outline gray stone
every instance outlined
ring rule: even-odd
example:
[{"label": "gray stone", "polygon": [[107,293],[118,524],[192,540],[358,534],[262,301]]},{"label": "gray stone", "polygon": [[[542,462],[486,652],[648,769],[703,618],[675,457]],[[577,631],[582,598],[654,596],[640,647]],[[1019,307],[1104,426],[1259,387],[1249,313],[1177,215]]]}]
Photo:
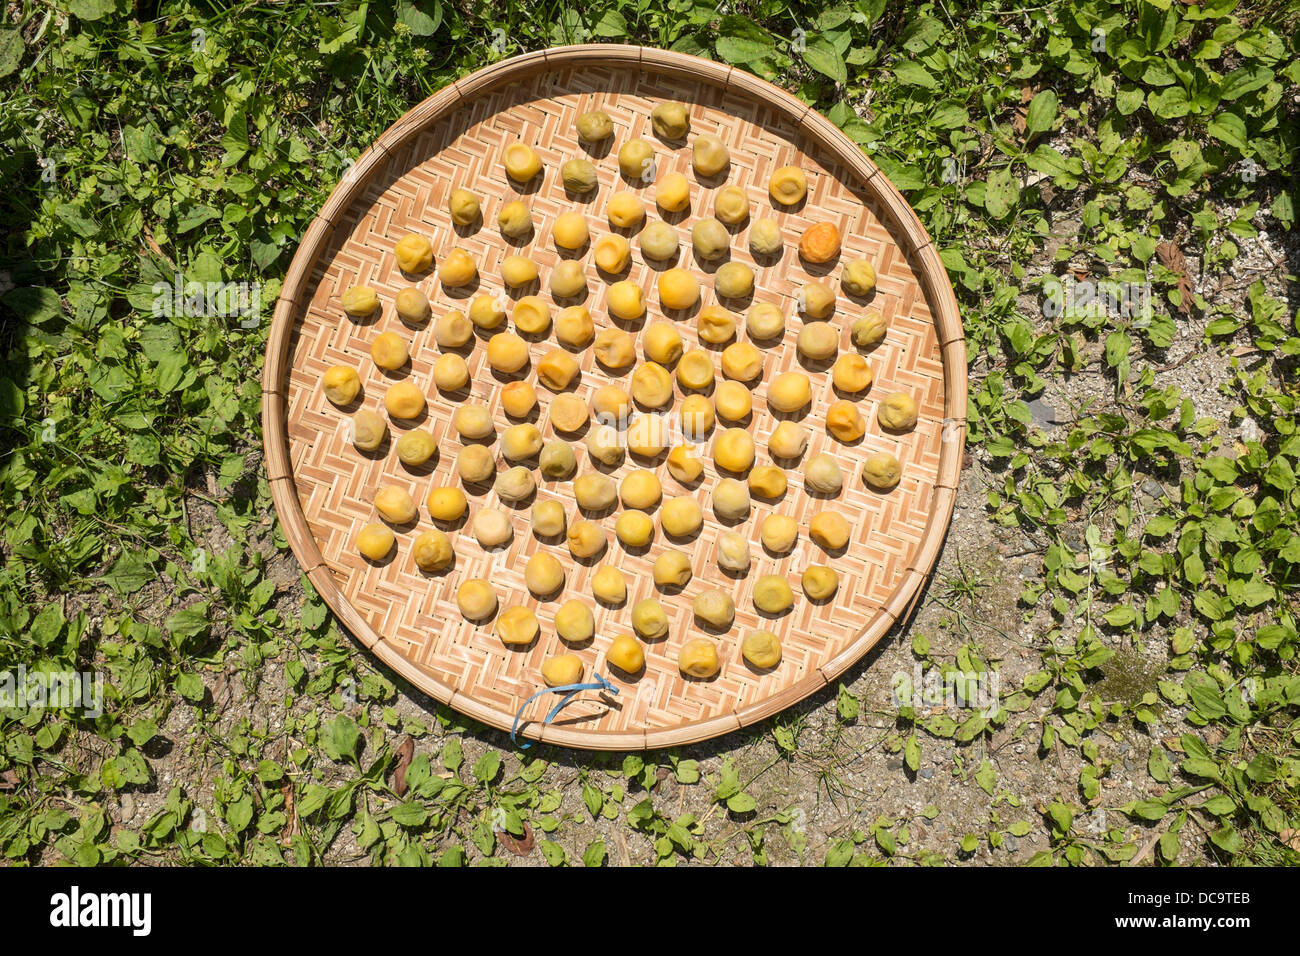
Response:
[{"label": "gray stone", "polygon": [[1163,488],[1159,483],[1152,479],[1148,479],[1142,484],[1141,488],[1142,492],[1152,498],[1158,499],[1165,496],[1165,492]]},{"label": "gray stone", "polygon": [[1008,834],[1004,837],[1003,846],[1007,852],[1015,852],[1018,848],[1018,837]]},{"label": "gray stone", "polygon": [[887,769],[891,771],[897,771],[902,769],[904,765],[902,759],[895,758],[887,760]]},{"label": "gray stone", "polygon": [[934,775],[934,768],[924,768],[919,771],[919,776],[924,779],[931,779]]},{"label": "gray stone", "polygon": [[1034,421],[1041,426],[1049,426],[1057,424],[1060,420],[1056,409],[1047,403],[1040,397],[1028,401],[1028,407]]}]

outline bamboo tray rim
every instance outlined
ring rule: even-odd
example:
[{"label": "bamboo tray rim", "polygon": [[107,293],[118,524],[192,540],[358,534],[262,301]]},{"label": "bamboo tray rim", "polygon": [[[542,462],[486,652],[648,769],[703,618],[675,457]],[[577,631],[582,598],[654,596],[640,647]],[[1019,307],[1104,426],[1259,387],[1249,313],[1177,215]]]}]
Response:
[{"label": "bamboo tray rim", "polygon": [[808,103],[736,66],[658,48],[618,44],[585,44],[532,51],[494,63],[447,85],[405,113],[366,149],[331,193],[304,234],[288,270],[272,318],[262,376],[262,424],[267,470],[273,503],[290,547],[310,582],[346,629],[380,660],[420,690],[452,708],[500,730],[509,730],[509,719],[421,669],[367,622],[340,591],[315,539],[295,489],[290,461],[287,416],[289,354],[300,298],[338,222],[393,155],[430,125],[513,77],[584,65],[644,69],[684,76],[745,95],[780,110],[815,143],[845,165],[882,204],[892,218],[888,225],[901,250],[920,264],[914,274],[933,316],[943,368],[944,412],[939,466],[928,520],[919,545],[891,599],[842,652],[776,693],[734,713],[647,731],[574,730],[557,723],[543,726],[536,720],[520,726],[519,736],[572,748],[602,750],[644,750],[702,742],[764,720],[825,687],[861,659],[895,626],[907,623],[938,556],[953,511],[966,431],[966,353],[964,333],[956,298],[935,246],[906,200],[861,149]]}]

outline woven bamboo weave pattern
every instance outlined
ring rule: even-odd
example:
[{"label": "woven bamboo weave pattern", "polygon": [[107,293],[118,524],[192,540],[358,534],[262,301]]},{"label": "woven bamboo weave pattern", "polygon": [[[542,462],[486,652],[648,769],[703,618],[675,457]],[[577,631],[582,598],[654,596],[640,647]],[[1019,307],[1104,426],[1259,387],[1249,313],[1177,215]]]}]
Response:
[{"label": "woven bamboo weave pattern", "polygon": [[[822,117],[754,77],[722,65],[640,48],[600,46],[545,51],[493,66],[448,88],[400,120],[356,165],[305,237],[278,304],[263,382],[269,473],[282,523],[305,570],[347,627],[384,661],[433,696],[487,723],[508,728],[517,708],[542,685],[541,662],[569,650],[621,688],[617,699],[586,694],[543,729],[547,698],[533,704],[524,734],[571,746],[617,749],[680,744],[726,732],[775,713],[838,676],[907,613],[934,561],[950,516],[964,435],[965,362],[959,317],[936,253],[906,204],[864,156]],[[587,456],[582,437],[555,432],[547,416],[553,393],[537,383],[536,364],[556,343],[553,330],[530,338],[530,364],[515,376],[500,375],[487,364],[485,333],[459,351],[470,368],[470,386],[447,396],[433,386],[434,320],[484,292],[513,302],[536,293],[558,310],[581,300],[599,330],[614,323],[640,339],[649,322],[669,318],[686,343],[720,357],[722,347],[697,342],[695,310],[661,312],[655,280],[668,265],[686,266],[701,282],[701,306],[714,305],[713,265],[695,259],[689,232],[723,185],[740,185],[750,200],[751,219],[732,229],[730,259],[754,267],[753,300],[727,301],[745,341],[744,314],[752,303],[774,302],[788,318],[782,340],[759,344],[765,362],[746,427],[757,445],[756,465],[773,463],[766,442],[781,418],[796,418],[813,436],[799,463],[784,462],[790,488],[777,502],[755,498],[748,519],[734,525],[716,519],[709,500],[719,476],[706,446],[702,479],[682,487],[662,463],[628,455],[618,467],[599,466]],[[581,517],[570,481],[538,480],[537,495],[516,507],[502,502],[490,488],[461,485],[454,466],[463,445],[450,421],[457,407],[471,401],[489,407],[498,433],[515,422],[501,408],[501,385],[519,376],[537,384],[539,407],[533,418],[545,438],[569,440],[579,461],[576,477],[598,470],[619,481],[634,468],[653,468],[666,497],[690,494],[704,509],[705,527],[690,541],[669,540],[658,526],[651,546],[630,553],[613,537],[618,508],[597,517],[609,541],[599,559],[577,562],[561,541],[539,540],[528,523],[534,501],[559,500],[571,522]],[[589,246],[580,252],[589,292],[579,300],[553,300],[546,279],[560,258],[550,232],[557,215],[582,210],[593,238],[620,231],[634,247],[625,278],[642,286],[648,311],[643,322],[613,321],[604,301],[612,279],[596,271]],[[814,280],[836,291],[840,353],[861,352],[874,372],[874,385],[857,397],[835,393],[828,364],[808,366],[796,353],[800,288]],[[525,649],[504,646],[487,623],[467,622],[456,607],[455,588],[472,576],[492,581],[502,609],[519,603],[536,611],[542,636]],[[384,413],[384,391],[402,379],[416,383],[428,398],[427,414],[417,422],[390,422],[390,439],[373,454],[358,452],[349,441],[349,422],[358,407]],[[682,249],[671,264],[647,262],[632,231],[612,229],[605,215],[610,195],[629,187],[645,200],[648,221],[662,217],[678,231]],[[405,277],[393,258],[395,241],[414,231],[431,239],[437,263],[458,246],[474,257],[480,280],[471,290],[447,290],[434,273]],[[691,207],[678,215],[655,209],[653,185],[623,180],[614,154],[632,136],[654,145],[657,173],[682,172],[691,183]],[[384,484],[406,488],[419,506],[418,520],[397,530],[397,546],[386,561],[370,563],[355,550],[357,530],[378,518],[371,501]],[[610,670],[603,657],[613,637],[631,632],[631,607],[645,597],[659,597],[670,619],[667,638],[644,644],[646,668],[637,679]],[[805,414],[776,416],[766,408],[767,382],[792,369],[809,374],[814,398]],[[568,647],[554,634],[554,611],[569,598],[582,598],[594,611],[597,636],[584,647]],[[805,227],[827,220],[844,235],[843,253],[826,266],[807,266],[794,249]],[[692,619],[691,602],[701,591],[720,587],[734,596],[737,618],[725,633],[709,632]],[[509,547],[487,554],[469,532],[468,521],[484,506],[509,510],[515,533]],[[524,587],[524,563],[539,550],[553,554],[566,568],[561,593],[539,601]],[[449,532],[455,561],[445,573],[423,573],[411,559],[411,542],[435,526]],[[716,642],[722,665],[717,678],[684,679],[676,666],[680,645],[702,635]],[[844,491],[831,499],[804,490],[801,463],[821,451],[836,456],[844,475]],[[808,538],[809,520],[821,510],[837,510],[854,528],[845,552],[827,555]],[[852,398],[868,424],[863,440],[845,446],[825,432],[826,408],[840,397]],[[771,618],[753,609],[752,586],[764,574],[784,575],[796,594],[791,612]],[[506,178],[500,159],[503,147],[519,138],[537,149],[545,173],[523,188]],[[687,142],[666,144],[654,135],[648,114],[665,99],[686,103],[692,126]],[[430,520],[423,499],[434,486],[463,487],[469,499],[469,515],[450,528]],[[688,554],[694,576],[680,593],[660,594],[652,583],[651,565],[668,548]],[[730,149],[730,169],[704,180],[691,170],[691,137],[716,133]],[[796,207],[778,207],[767,195],[770,173],[783,165],[801,166],[809,178],[808,198]],[[778,634],[784,657],[774,669],[757,671],[740,656],[743,635],[758,626]],[[875,421],[879,400],[897,390],[913,396],[920,412],[914,430],[888,433]],[[603,369],[589,348],[575,353],[582,374],[571,390],[586,401],[605,383],[629,387],[630,372]],[[321,375],[335,364],[356,368],[363,388],[354,404],[339,410],[321,392]],[[779,221],[787,246],[777,261],[755,261],[746,241],[751,223],[766,216]],[[801,527],[797,545],[787,556],[764,551],[759,524],[772,512],[792,516]],[[411,469],[399,462],[392,444],[411,427],[431,431],[439,452],[426,466]],[[902,481],[890,493],[875,492],[860,479],[864,459],[887,450],[902,463]],[[498,209],[516,198],[529,204],[536,229],[521,245],[505,241],[495,224]],[[606,608],[592,598],[591,577],[602,562],[623,570],[629,586],[626,604]],[[750,539],[750,572],[728,575],[716,565],[716,539],[731,529]],[[409,343],[410,362],[394,373],[379,369],[368,353],[376,334],[393,330]],[[816,605],[803,596],[799,578],[807,564],[829,564],[841,577],[836,597]],[[875,295],[857,301],[840,291],[840,270],[858,257],[871,261],[878,276]],[[558,172],[563,161],[590,158],[600,183],[588,197],[567,196]],[[428,295],[435,319],[409,327],[394,313],[393,298],[411,284]],[[339,296],[362,283],[379,292],[379,317],[361,322],[344,315]],[[501,262],[516,252],[538,263],[541,283],[516,291],[501,282]],[[596,148],[577,140],[575,118],[597,108],[613,118],[614,136]],[[451,223],[447,198],[462,186],[479,195],[484,222],[464,229]],[[870,307],[889,324],[885,340],[867,351],[854,348],[849,328]]]}]

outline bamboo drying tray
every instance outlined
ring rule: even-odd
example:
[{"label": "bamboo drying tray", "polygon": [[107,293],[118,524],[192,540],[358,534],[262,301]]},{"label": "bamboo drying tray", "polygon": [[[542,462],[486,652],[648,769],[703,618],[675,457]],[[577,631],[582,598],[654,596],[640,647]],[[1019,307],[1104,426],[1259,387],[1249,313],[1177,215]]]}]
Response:
[{"label": "bamboo drying tray", "polygon": [[[586,596],[596,612],[596,638],[578,652],[586,669],[614,677],[619,697],[585,693],[545,727],[539,722],[554,696],[533,703],[520,733],[555,744],[592,749],[643,749],[701,741],[765,719],[833,681],[909,613],[937,557],[952,510],[965,434],[966,356],[959,313],[939,255],[913,212],[880,171],[829,121],[788,94],[737,68],[677,53],[629,46],[589,45],[538,51],[495,64],[442,89],[396,122],[360,157],[304,234],[276,306],[263,376],[263,424],[272,496],[289,543],[311,582],[346,627],[382,661],[434,698],[492,726],[508,729],[519,706],[542,685],[540,664],[567,649],[554,634],[553,613],[564,599]],[[654,143],[660,172],[680,170],[692,181],[692,212],[676,224],[684,243],[678,261],[702,279],[703,305],[713,302],[710,277],[690,253],[689,226],[712,209],[712,193],[725,182],[746,188],[754,217],[774,215],[788,244],[777,264],[757,266],[755,301],[776,301],[789,317],[784,341],[765,350],[765,378],[799,367],[793,340],[802,324],[793,304],[802,283],[820,278],[837,291],[841,351],[852,350],[848,328],[863,309],[837,289],[841,264],[865,256],[877,267],[878,288],[870,303],[890,324],[886,339],[866,354],[876,381],[858,405],[870,424],[862,443],[844,447],[824,433],[824,412],[834,398],[826,371],[814,372],[808,453],[836,453],[845,475],[844,493],[833,501],[817,501],[803,490],[800,470],[789,469],[790,490],[776,505],[759,500],[741,529],[750,537],[754,564],[744,578],[725,577],[716,565],[714,542],[723,529],[707,503],[716,476],[710,458],[699,486],[685,490],[656,462],[666,497],[691,491],[705,509],[705,528],[685,546],[666,541],[661,531],[645,555],[628,554],[609,533],[608,560],[629,577],[629,601],[620,608],[603,608],[590,599],[593,564],[575,563],[564,546],[540,543],[530,531],[528,506],[514,511],[515,538],[507,550],[487,555],[465,528],[452,533],[456,563],[444,574],[423,574],[410,559],[410,543],[431,524],[422,503],[432,485],[457,485],[452,411],[467,399],[490,405],[499,431],[507,424],[481,336],[466,356],[472,374],[467,396],[439,396],[430,378],[438,354],[431,327],[404,327],[391,306],[398,290],[415,283],[429,296],[436,317],[469,301],[442,288],[433,273],[414,281],[398,272],[391,250],[399,237],[414,231],[431,238],[438,262],[455,245],[469,250],[479,266],[480,291],[500,292],[499,264],[517,250],[537,261],[544,281],[557,260],[549,229],[560,211],[583,208],[594,239],[611,230],[603,212],[610,194],[624,188],[613,152],[632,135]],[[320,375],[333,364],[352,364],[363,378],[359,406],[383,411],[383,391],[396,379],[376,368],[367,351],[374,335],[391,328],[411,342],[409,376],[430,398],[426,421],[390,427],[393,440],[410,426],[432,430],[440,451],[433,468],[406,469],[388,443],[376,455],[361,455],[347,441],[349,411],[334,408],[320,391]],[[630,608],[654,592],[650,564],[670,545],[691,554],[694,577],[681,594],[661,597],[671,624],[667,639],[646,645],[647,666],[639,680],[618,679],[603,661],[611,638],[630,631]],[[690,601],[703,589],[720,585],[735,593],[736,621],[727,634],[714,635],[723,669],[710,681],[685,680],[676,669],[676,649],[702,632],[692,621]],[[504,647],[490,628],[465,622],[454,603],[457,584],[476,575],[492,580],[503,608],[521,602],[537,611],[543,634],[523,650]],[[544,179],[528,196],[537,230],[524,249],[507,247],[495,225],[498,208],[518,195],[499,165],[502,145],[522,136],[544,160]],[[694,134],[714,131],[730,146],[732,165],[721,182],[699,182],[691,170],[689,146],[670,147],[653,136],[649,110],[670,98],[687,103]],[[356,553],[355,532],[373,518],[372,495],[386,482],[406,487],[421,507],[417,526],[400,530],[394,555],[375,565]],[[804,228],[817,220],[835,221],[846,239],[841,259],[810,274],[793,248]],[[853,538],[845,553],[828,559],[807,538],[807,520],[821,507],[834,507],[853,522]],[[524,588],[524,562],[545,547],[565,564],[569,579],[558,598],[538,602]],[[757,576],[786,573],[796,594],[794,610],[773,622],[757,616],[749,596]],[[806,203],[789,211],[772,206],[765,189],[771,170],[787,163],[804,167],[811,185]],[[883,434],[874,417],[878,400],[897,389],[916,396],[920,420],[909,434]],[[760,625],[778,633],[784,660],[768,672],[752,670],[739,655],[742,634]],[[757,522],[776,510],[801,523],[800,546],[776,560],[759,543]],[[903,481],[887,495],[873,492],[860,481],[862,458],[882,449],[894,452],[903,464]],[[566,197],[558,172],[563,160],[590,157],[599,171],[599,191],[585,204]],[[805,600],[797,582],[805,563],[828,563],[841,574],[840,592],[827,604]],[[613,146],[590,153],[575,137],[574,118],[600,108],[615,119]],[[448,194],[463,185],[481,196],[485,222],[478,230],[453,228],[447,209]],[[383,308],[379,319],[361,324],[343,314],[338,296],[358,283],[376,288]],[[630,274],[646,291],[648,322],[660,317],[654,285],[658,272],[641,258],[635,243]],[[762,383],[756,389],[751,429],[763,464],[772,427]],[[589,307],[598,329],[606,326],[605,289],[588,252]],[[587,351],[582,354],[581,396],[612,380]],[[537,500],[558,499],[575,519],[571,482],[540,481]],[[732,241],[731,257],[751,264],[746,224]],[[501,506],[493,493],[468,490],[471,516],[484,505]],[[688,348],[696,346],[694,320],[677,323]],[[549,335],[532,345],[532,368],[554,341]],[[554,437],[546,419],[547,390],[539,388],[543,435]],[[595,468],[577,441],[580,475]],[[630,457],[611,475],[617,480],[638,464]],[[655,217],[652,186],[641,191]]]}]

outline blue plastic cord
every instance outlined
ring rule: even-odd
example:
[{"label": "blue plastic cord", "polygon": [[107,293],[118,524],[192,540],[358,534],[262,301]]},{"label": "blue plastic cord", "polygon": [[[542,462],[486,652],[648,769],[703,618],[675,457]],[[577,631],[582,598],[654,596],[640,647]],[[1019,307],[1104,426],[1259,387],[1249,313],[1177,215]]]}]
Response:
[{"label": "blue plastic cord", "polygon": [[583,690],[603,690],[617,696],[620,691],[600,674],[593,674],[593,682],[564,685],[539,691],[528,698],[517,713],[510,734],[512,742],[518,745],[521,750],[531,747],[531,742],[517,742],[516,735],[518,726],[524,712],[532,701],[548,693],[565,693],[565,695],[550,711],[543,722],[543,726],[552,722],[562,708],[566,705]]}]

